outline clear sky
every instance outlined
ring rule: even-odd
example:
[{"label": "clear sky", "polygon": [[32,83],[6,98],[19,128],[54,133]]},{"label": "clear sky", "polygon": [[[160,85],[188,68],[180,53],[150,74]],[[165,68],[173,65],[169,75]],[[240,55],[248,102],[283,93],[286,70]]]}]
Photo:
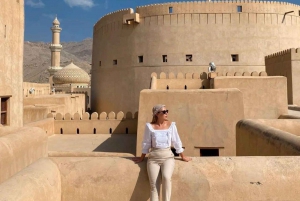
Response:
[{"label": "clear sky", "polygon": [[[157,3],[171,2],[175,2],[178,0],[25,0],[25,41],[42,41],[47,42],[51,41],[51,32],[50,28],[55,17],[57,15],[63,29],[61,35],[61,41],[65,42],[74,41],[80,41],[87,38],[92,38],[93,25],[104,15],[110,12],[126,8],[135,8],[138,6]],[[300,0],[285,0],[288,2],[300,5]],[[186,1],[188,0],[179,0],[179,2]]]}]

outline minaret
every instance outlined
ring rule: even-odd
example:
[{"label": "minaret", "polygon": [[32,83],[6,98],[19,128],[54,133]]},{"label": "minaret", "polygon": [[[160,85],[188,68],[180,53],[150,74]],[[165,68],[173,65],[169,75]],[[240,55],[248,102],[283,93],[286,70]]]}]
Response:
[{"label": "minaret", "polygon": [[51,51],[51,65],[48,69],[48,70],[50,74],[50,83],[52,79],[51,77],[57,72],[57,71],[62,69],[62,67],[60,65],[60,54],[62,47],[62,46],[60,43],[60,33],[62,29],[59,27],[60,23],[56,17],[53,22],[53,26],[51,27],[52,33],[52,42],[49,47]]}]

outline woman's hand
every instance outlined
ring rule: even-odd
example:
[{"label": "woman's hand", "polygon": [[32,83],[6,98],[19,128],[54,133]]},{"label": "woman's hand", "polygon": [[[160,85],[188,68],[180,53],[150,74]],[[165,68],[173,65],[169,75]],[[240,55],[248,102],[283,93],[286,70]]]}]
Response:
[{"label": "woman's hand", "polygon": [[139,163],[143,161],[145,159],[141,157],[136,157],[132,159],[135,163]]},{"label": "woman's hand", "polygon": [[192,158],[184,156],[183,152],[182,154],[181,152],[180,155],[183,161],[188,162],[192,160]]},{"label": "woman's hand", "polygon": [[188,162],[192,160],[192,158],[184,156],[183,158],[182,156],[182,160],[186,162]]},{"label": "woman's hand", "polygon": [[142,154],[141,157],[136,157],[132,159],[135,163],[139,163],[143,161],[145,157],[146,154]]}]

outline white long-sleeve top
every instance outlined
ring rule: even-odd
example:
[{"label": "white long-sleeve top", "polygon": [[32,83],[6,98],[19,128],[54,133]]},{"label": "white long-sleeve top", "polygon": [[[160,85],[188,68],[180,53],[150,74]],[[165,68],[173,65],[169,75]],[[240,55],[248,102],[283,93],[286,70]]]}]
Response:
[{"label": "white long-sleeve top", "polygon": [[169,128],[168,129],[160,130],[155,130],[150,123],[146,123],[144,135],[144,138],[142,144],[142,153],[145,154],[149,153],[149,150],[151,147],[156,148],[167,148],[172,146],[176,149],[176,153],[181,153],[185,150],[182,147],[182,143],[178,134],[177,128],[175,122],[172,122]]}]

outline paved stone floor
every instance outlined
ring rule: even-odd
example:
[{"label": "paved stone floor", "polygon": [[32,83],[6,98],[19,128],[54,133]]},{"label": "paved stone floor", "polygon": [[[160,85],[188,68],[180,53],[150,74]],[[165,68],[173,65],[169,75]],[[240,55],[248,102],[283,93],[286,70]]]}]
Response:
[{"label": "paved stone floor", "polygon": [[49,152],[56,153],[67,153],[65,152],[72,153],[91,153],[96,154],[100,152],[111,153],[110,155],[120,153],[131,154],[129,155],[135,154],[136,148],[136,135],[130,134],[83,134],[75,135],[77,134],[62,135],[58,134],[49,137],[48,142],[48,148]]}]

